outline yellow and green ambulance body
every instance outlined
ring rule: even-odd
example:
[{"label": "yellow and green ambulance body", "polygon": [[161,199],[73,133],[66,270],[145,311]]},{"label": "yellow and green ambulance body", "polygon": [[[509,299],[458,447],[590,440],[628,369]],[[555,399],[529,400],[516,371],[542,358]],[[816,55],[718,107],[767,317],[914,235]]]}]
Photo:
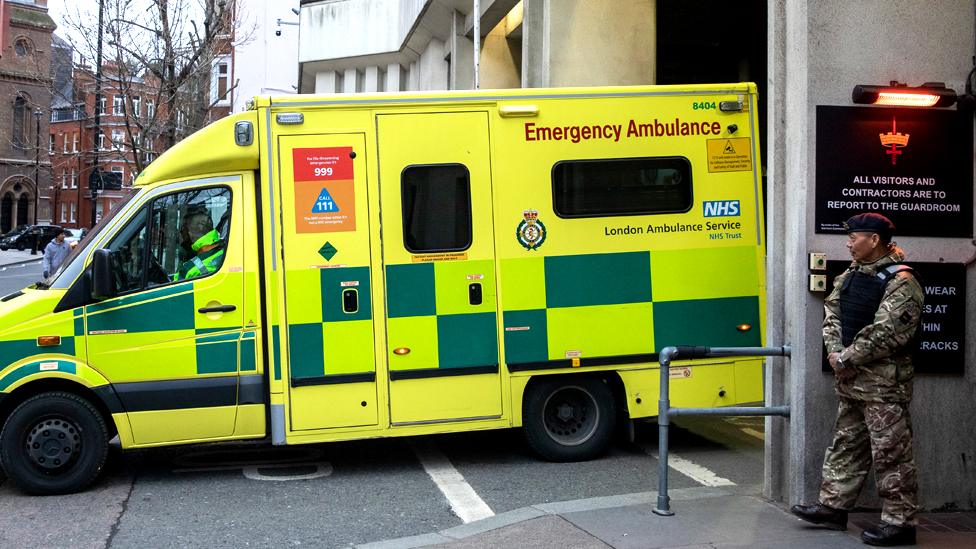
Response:
[{"label": "yellow and green ambulance body", "polygon": [[[758,346],[762,343],[765,293],[763,231],[755,85],[718,85],[551,89],[257,98],[252,109],[217,121],[166,152],[142,173],[129,200],[112,212],[50,279],[0,300],[0,462],[15,483],[32,494],[79,490],[98,476],[108,439],[117,434],[124,448],[263,438],[287,444],[523,427],[530,445],[547,460],[586,459],[605,449],[616,421],[655,416],[658,397],[657,351],[668,345]],[[761,360],[728,358],[676,364],[671,396],[676,405],[723,406],[762,400]]]}]

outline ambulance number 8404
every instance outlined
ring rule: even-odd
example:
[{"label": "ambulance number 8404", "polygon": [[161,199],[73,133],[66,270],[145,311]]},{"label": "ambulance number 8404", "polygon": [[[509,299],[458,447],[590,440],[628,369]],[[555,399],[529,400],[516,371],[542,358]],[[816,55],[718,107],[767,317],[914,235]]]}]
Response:
[{"label": "ambulance number 8404", "polygon": [[697,102],[693,102],[693,110],[703,110],[716,109],[716,102],[712,101],[703,101],[699,102],[695,101]]}]

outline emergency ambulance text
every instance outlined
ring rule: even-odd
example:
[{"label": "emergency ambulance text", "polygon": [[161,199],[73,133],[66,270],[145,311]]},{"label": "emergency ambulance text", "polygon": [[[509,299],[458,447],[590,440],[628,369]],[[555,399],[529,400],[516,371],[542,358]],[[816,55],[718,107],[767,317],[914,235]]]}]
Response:
[{"label": "emergency ambulance text", "polygon": [[595,139],[611,139],[615,142],[619,142],[622,136],[628,138],[712,135],[719,135],[723,129],[718,121],[704,121],[686,122],[676,118],[672,121],[662,122],[656,119],[643,123],[631,118],[624,133],[624,124],[548,126],[539,126],[534,123],[524,123],[525,141],[569,141],[573,143]]}]

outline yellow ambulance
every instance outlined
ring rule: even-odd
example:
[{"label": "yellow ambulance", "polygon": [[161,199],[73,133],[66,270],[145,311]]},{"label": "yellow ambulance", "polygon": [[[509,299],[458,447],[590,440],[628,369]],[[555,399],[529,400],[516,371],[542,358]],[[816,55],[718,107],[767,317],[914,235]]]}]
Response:
[{"label": "yellow ambulance", "polygon": [[[541,89],[256,98],[251,109],[215,122],[166,152],[139,176],[133,193],[84,240],[60,269],[43,282],[0,299],[0,464],[19,489],[36,495],[79,491],[97,478],[113,436],[126,448],[265,438],[276,445],[523,427],[529,445],[546,460],[579,460],[596,456],[608,446],[616,422],[656,416],[658,395],[657,351],[668,345],[760,346],[765,302],[763,223],[755,84]],[[728,358],[679,363],[673,368],[672,399],[677,406],[723,406],[762,400],[762,360]]]}]

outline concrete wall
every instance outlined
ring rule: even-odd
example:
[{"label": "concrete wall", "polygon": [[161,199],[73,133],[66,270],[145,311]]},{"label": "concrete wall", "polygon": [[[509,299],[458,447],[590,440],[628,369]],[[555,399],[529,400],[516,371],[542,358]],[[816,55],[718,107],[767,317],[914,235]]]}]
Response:
[{"label": "concrete wall", "polygon": [[239,112],[245,109],[246,102],[258,95],[279,95],[296,93],[297,77],[298,27],[293,25],[281,25],[281,36],[276,36],[276,22],[279,18],[287,22],[297,22],[299,18],[289,10],[299,7],[299,0],[244,0],[238,2],[239,16],[242,22],[240,32],[246,36],[239,37],[245,42],[235,48],[233,78],[238,81],[238,87],[234,94],[233,112]]},{"label": "concrete wall", "polygon": [[634,85],[655,83],[656,4],[655,0],[619,0],[612,2],[594,2],[590,0],[546,0],[550,6],[547,12],[549,44],[548,48],[549,86]]},{"label": "concrete wall", "polygon": [[[521,88],[521,67],[522,47],[521,40],[509,37],[509,19],[504,19],[483,38],[480,59],[480,87],[486,89]],[[517,23],[521,24],[520,18]]]},{"label": "concrete wall", "polygon": [[426,4],[426,0],[337,0],[302,6],[300,21],[302,34],[312,38],[299,41],[299,63],[326,59],[334,59],[378,54],[398,51]]},{"label": "concrete wall", "polygon": [[[770,83],[768,202],[769,342],[790,342],[794,353],[791,361],[771,363],[767,379],[773,399],[784,387],[794,411],[788,423],[789,446],[769,442],[767,494],[783,493],[790,502],[816,501],[823,457],[830,438],[836,405],[831,376],[820,372],[822,305],[824,295],[807,291],[807,253],[825,251],[830,259],[848,259],[843,237],[814,234],[815,131],[817,105],[851,105],[850,95],[854,84],[886,83],[892,79],[916,85],[926,81],[945,81],[948,86],[962,92],[974,50],[974,4],[965,0],[949,0],[937,3],[899,0],[849,2],[845,0],[777,0],[770,3]],[[966,369],[965,376],[917,375],[912,410],[922,506],[928,509],[976,508],[976,382],[976,268],[968,266]],[[895,237],[913,261],[972,262],[976,247],[969,239]],[[877,506],[872,486],[867,486],[861,504]],[[769,420],[771,435],[784,427],[782,420]],[[785,379],[777,379],[777,366],[786,366]]]}]

